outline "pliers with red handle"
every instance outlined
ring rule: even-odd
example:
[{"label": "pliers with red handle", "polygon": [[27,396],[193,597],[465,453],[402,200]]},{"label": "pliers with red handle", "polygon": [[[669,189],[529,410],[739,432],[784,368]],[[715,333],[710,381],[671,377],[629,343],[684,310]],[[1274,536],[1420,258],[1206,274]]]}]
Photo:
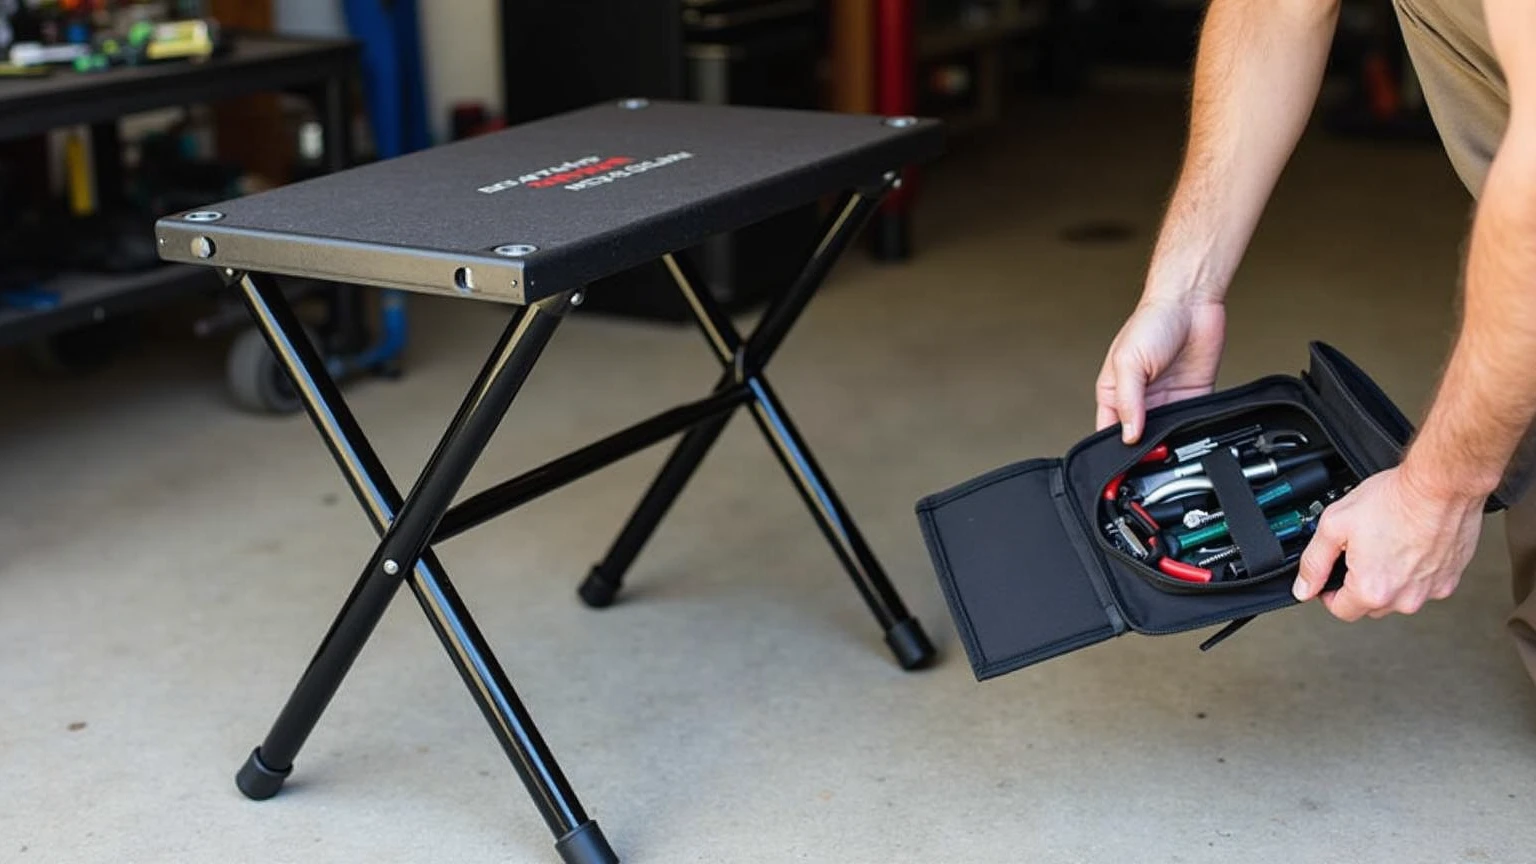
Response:
[{"label": "pliers with red handle", "polygon": [[[1158,569],[1164,574],[1182,581],[1198,583],[1210,583],[1214,575],[1211,570],[1176,560],[1161,554],[1157,562]],[[1137,464],[1157,464],[1168,460],[1170,450],[1165,442],[1151,449],[1139,459]],[[1121,473],[1110,480],[1103,491],[1103,499],[1109,502],[1117,502],[1126,474]],[[1131,500],[1130,506],[1137,521],[1144,519],[1152,526],[1151,543],[1155,551],[1157,538],[1156,531],[1158,525],[1139,503]]]},{"label": "pliers with red handle", "polygon": [[[1156,559],[1156,565],[1160,572],[1173,578],[1189,582],[1204,584],[1211,582],[1214,577],[1214,571],[1178,560],[1165,555],[1159,547],[1159,536],[1155,534],[1148,540],[1148,545]],[[1133,507],[1140,507],[1135,502],[1131,502]]]},{"label": "pliers with red handle", "polygon": [[1211,570],[1164,556],[1158,562],[1158,567],[1161,572],[1173,578],[1183,581],[1205,584],[1212,581],[1214,575]]},{"label": "pliers with red handle", "polygon": [[[1156,446],[1141,457],[1136,464],[1151,464],[1165,462],[1169,455],[1169,449],[1166,443]],[[1123,472],[1111,479],[1104,489],[1103,499],[1112,502],[1117,500],[1120,489],[1127,475]]]}]

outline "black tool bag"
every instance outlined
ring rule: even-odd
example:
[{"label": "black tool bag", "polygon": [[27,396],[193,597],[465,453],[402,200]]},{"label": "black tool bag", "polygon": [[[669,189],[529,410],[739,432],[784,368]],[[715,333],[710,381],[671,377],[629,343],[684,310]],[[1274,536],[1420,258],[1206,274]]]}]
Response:
[{"label": "black tool bag", "polygon": [[[1409,420],[1357,366],[1330,345],[1312,343],[1310,370],[1299,377],[1280,375],[1149,411],[1141,443],[1123,445],[1117,426],[1085,438],[1062,459],[1036,459],[1005,466],[918,502],[917,510],[924,538],[977,679],[983,680],[1126,633],[1169,634],[1227,623],[1204,647],[1208,647],[1258,615],[1295,604],[1291,589],[1298,566],[1279,551],[1235,458],[1219,447],[1203,462],[1243,562],[1241,575],[1202,584],[1172,577],[1118,547],[1104,519],[1106,488],[1161,445],[1193,441],[1254,424],[1303,432],[1311,447],[1326,450],[1334,477],[1348,485],[1397,464],[1414,430]],[[1344,573],[1342,560],[1333,575],[1336,586]]]}]

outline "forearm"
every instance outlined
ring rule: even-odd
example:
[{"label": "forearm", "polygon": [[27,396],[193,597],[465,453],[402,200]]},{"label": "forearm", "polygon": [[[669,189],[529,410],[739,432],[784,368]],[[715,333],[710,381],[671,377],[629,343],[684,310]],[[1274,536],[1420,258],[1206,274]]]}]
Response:
[{"label": "forearm", "polygon": [[1189,138],[1180,174],[1155,249],[1144,296],[1222,299],[1268,199],[1315,106],[1337,19],[1337,0],[1211,0],[1202,30],[1194,75]]},{"label": "forearm", "polygon": [[1463,318],[1454,349],[1421,430],[1404,461],[1404,475],[1424,494],[1444,500],[1482,499],[1495,490],[1513,453],[1536,414],[1536,206],[1536,137],[1523,123],[1512,127],[1490,169],[1474,224],[1467,264]]}]

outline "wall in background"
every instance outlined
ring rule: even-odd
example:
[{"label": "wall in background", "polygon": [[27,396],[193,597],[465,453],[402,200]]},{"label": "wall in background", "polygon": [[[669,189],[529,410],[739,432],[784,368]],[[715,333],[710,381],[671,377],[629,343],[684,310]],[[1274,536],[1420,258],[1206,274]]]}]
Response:
[{"label": "wall in background", "polygon": [[[460,101],[483,101],[492,113],[501,113],[502,95],[499,50],[499,3],[495,0],[454,0],[450,2],[417,1],[422,30],[422,46],[430,119],[435,140],[447,141],[449,106]],[[321,36],[345,34],[345,25],[338,0],[274,0],[274,15],[278,31]]]},{"label": "wall in background", "polygon": [[439,141],[447,141],[450,105],[459,101],[481,101],[492,114],[500,114],[502,109],[499,0],[454,0],[450,2],[429,2],[418,0],[423,30],[423,58],[426,69],[429,110],[434,137]]},{"label": "wall in background", "polygon": [[273,0],[274,28],[280,32],[301,35],[332,37],[344,35],[345,28],[340,9],[340,3],[335,0]]}]

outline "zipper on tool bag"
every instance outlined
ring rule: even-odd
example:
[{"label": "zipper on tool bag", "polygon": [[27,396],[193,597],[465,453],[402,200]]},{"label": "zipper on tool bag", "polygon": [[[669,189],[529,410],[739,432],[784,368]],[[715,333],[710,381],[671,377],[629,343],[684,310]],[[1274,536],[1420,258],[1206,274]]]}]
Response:
[{"label": "zipper on tool bag", "polygon": [[[1366,473],[1354,456],[1340,446],[1333,432],[1317,413],[1303,403],[1287,400],[1264,400],[1182,422],[1170,429],[1155,442],[1144,442],[1133,451],[1135,458],[1128,460],[1109,474],[1111,478],[1129,471],[1148,453],[1182,430],[1194,425],[1216,423],[1229,418],[1267,408],[1282,408],[1299,411],[1310,419],[1327,439],[1330,446],[1359,481]],[[1159,572],[1109,543],[1096,528],[1097,520],[1086,520],[1095,542],[1104,552],[1125,564],[1140,576],[1167,593],[1202,595],[1240,591],[1284,575],[1294,575],[1297,564],[1293,562],[1237,581],[1197,584],[1175,579]],[[1071,503],[1078,510],[1075,498]]]}]

